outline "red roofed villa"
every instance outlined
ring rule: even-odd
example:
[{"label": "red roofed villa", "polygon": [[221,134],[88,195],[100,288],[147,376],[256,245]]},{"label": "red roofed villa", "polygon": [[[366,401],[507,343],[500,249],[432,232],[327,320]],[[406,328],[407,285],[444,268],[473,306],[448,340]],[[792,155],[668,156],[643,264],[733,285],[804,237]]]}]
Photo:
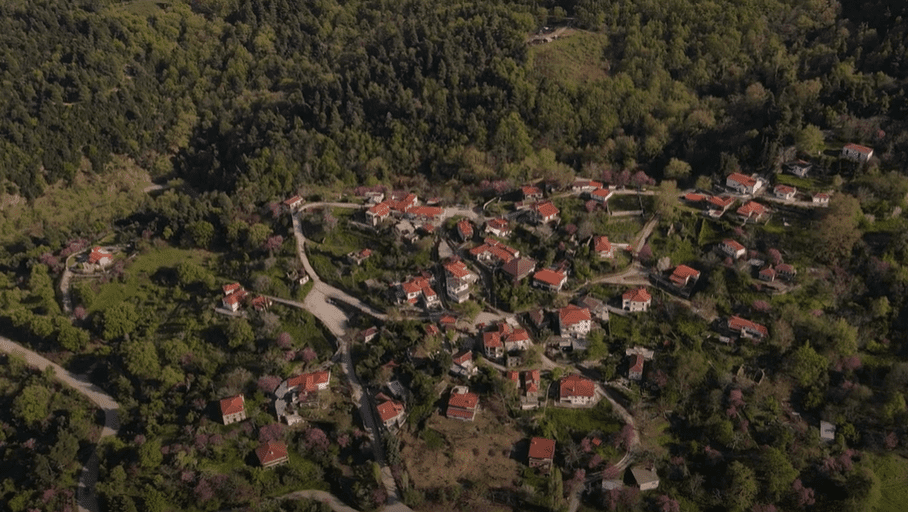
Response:
[{"label": "red roofed villa", "polygon": [[282,442],[272,441],[259,446],[255,452],[260,463],[263,467],[268,468],[287,462],[289,459],[286,444]]},{"label": "red roofed villa", "polygon": [[535,468],[547,473],[552,467],[555,450],[555,440],[538,437],[533,437],[530,442],[528,457],[528,466]]},{"label": "red roofed villa", "polygon": [[220,402],[220,408],[222,415],[222,420],[225,425],[228,425],[246,419],[245,403],[243,393],[235,396],[223,399]]},{"label": "red roofed villa", "polygon": [[866,146],[850,143],[843,146],[842,150],[841,157],[856,162],[866,162],[873,156],[873,149]]},{"label": "red roofed villa", "polygon": [[536,222],[543,224],[557,220],[560,212],[558,208],[550,201],[542,201],[544,202],[539,202],[532,205],[532,209]]},{"label": "red roofed villa", "polygon": [[622,295],[622,309],[631,312],[647,311],[651,303],[652,297],[645,288],[641,287],[642,288],[633,289],[626,292]]},{"label": "red roofed villa", "polygon": [[670,282],[679,288],[682,288],[697,281],[700,276],[700,272],[686,265],[681,264],[676,267],[670,277]]},{"label": "red roofed villa", "polygon": [[545,289],[549,291],[560,291],[566,282],[567,277],[563,272],[546,269],[542,269],[534,274],[533,278],[533,282],[537,287]]},{"label": "red roofed villa", "polygon": [[740,332],[741,337],[761,339],[769,334],[765,326],[755,323],[737,316],[733,316],[728,319],[728,328],[733,331]]},{"label": "red roofed villa", "polygon": [[763,183],[761,180],[739,173],[733,173],[727,177],[726,183],[726,187],[732,189],[741,194],[753,194],[762,188]]},{"label": "red roofed villa", "polygon": [[768,213],[767,208],[761,204],[753,201],[750,201],[737,209],[737,213],[743,220],[756,222],[761,220],[764,215]]},{"label": "red roofed villa", "polygon": [[606,258],[611,258],[614,256],[614,252],[612,244],[609,241],[607,236],[594,236],[594,250],[597,254],[599,258],[608,259]]},{"label": "red roofed villa", "polygon": [[590,332],[592,325],[592,320],[590,312],[588,308],[574,305],[569,305],[559,310],[559,331],[562,336],[584,337]]},{"label": "red roofed villa", "polygon": [[562,378],[559,384],[560,403],[565,404],[586,406],[591,405],[595,397],[595,385],[593,381],[577,374],[573,374],[566,377]]},{"label": "red roofed villa", "polygon": [[457,386],[451,391],[446,412],[447,418],[456,419],[462,421],[473,421],[479,409],[479,399],[478,395],[469,392],[465,386]]}]

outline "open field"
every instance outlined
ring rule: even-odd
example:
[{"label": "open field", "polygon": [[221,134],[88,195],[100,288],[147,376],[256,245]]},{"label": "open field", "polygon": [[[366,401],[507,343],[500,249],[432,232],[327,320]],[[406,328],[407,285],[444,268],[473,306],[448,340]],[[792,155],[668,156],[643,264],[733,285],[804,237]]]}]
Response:
[{"label": "open field", "polygon": [[510,487],[517,478],[524,464],[513,457],[515,445],[526,437],[512,426],[504,424],[487,410],[481,410],[474,422],[463,422],[436,415],[427,420],[426,428],[428,441],[406,434],[402,436],[402,455],[415,487],[422,489],[457,486],[461,486],[463,481],[481,482],[490,488]]},{"label": "open field", "polygon": [[604,34],[571,29],[562,34],[560,39],[547,44],[537,45],[530,48],[530,55],[533,62],[532,66],[536,72],[567,87],[575,87],[579,84],[600,80],[608,77],[608,64],[604,58],[604,50],[608,44],[608,36]]}]

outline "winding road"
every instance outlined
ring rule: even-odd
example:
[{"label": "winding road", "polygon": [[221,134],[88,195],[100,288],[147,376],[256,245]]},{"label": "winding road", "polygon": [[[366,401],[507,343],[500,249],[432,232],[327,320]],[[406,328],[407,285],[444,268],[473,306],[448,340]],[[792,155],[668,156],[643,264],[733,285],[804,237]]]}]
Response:
[{"label": "winding road", "polygon": [[[118,414],[119,404],[102,390],[88,381],[86,376],[74,374],[66,370],[33,351],[5,337],[0,337],[0,351],[23,358],[26,363],[43,371],[49,367],[53,369],[57,379],[82,394],[105,412],[105,421],[98,442],[105,437],[115,435],[119,428],[119,419]],[[91,457],[83,469],[79,481],[77,496],[78,512],[99,512],[99,507],[94,489],[97,481],[99,470],[99,459],[96,452]]]}]

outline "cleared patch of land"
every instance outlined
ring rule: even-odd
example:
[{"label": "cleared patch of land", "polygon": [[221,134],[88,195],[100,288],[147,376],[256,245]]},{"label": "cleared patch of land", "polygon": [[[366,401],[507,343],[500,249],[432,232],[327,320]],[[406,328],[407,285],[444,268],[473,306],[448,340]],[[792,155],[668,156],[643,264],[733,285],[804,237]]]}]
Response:
[{"label": "cleared patch of land", "polygon": [[564,86],[569,87],[584,83],[605,79],[608,75],[608,64],[604,56],[604,51],[608,44],[608,38],[605,34],[569,29],[559,36],[560,38],[550,43],[535,45],[530,48],[530,54],[534,71]]}]

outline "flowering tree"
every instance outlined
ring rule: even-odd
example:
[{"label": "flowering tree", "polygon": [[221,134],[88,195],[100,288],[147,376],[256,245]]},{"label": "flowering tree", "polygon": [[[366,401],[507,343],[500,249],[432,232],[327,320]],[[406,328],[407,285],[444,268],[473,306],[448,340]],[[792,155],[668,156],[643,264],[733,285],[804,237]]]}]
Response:
[{"label": "flowering tree", "polygon": [[259,441],[263,443],[280,440],[283,436],[285,428],[283,424],[279,423],[274,423],[264,426],[259,429]]},{"label": "flowering tree", "polygon": [[661,495],[657,500],[657,507],[660,512],[680,512],[680,506],[678,502],[667,495]]},{"label": "flowering tree", "polygon": [[292,338],[290,334],[286,332],[282,332],[277,336],[276,343],[278,347],[285,350],[291,348]]},{"label": "flowering tree", "polygon": [[300,355],[304,362],[310,363],[316,359],[317,355],[315,351],[310,347],[307,347],[302,350]]}]

